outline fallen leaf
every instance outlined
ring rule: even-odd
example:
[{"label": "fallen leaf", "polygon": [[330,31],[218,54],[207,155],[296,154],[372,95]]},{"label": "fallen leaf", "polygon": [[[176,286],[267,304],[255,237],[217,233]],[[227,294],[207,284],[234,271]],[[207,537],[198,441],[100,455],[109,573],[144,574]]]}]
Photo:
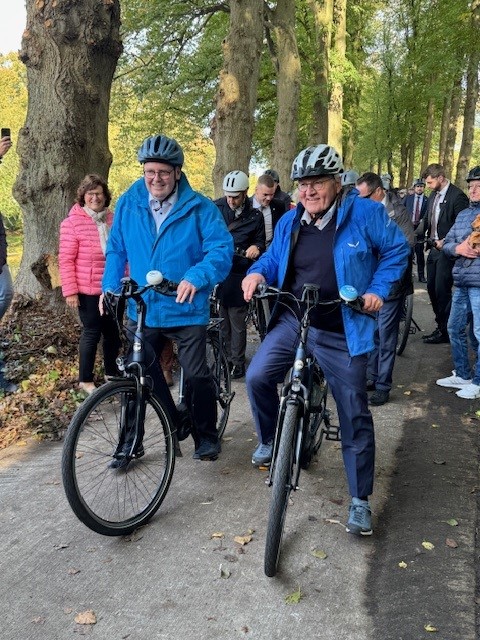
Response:
[{"label": "fallen leaf", "polygon": [[326,553],[322,550],[318,549],[313,549],[311,552],[311,554],[315,557],[319,559],[325,559],[328,557]]},{"label": "fallen leaf", "polygon": [[431,424],[432,428],[439,428],[439,425],[437,424],[432,424],[432,426]]},{"label": "fallen leaf", "polygon": [[16,442],[16,446],[20,446],[22,447],[27,445],[27,442],[23,440],[21,441]]},{"label": "fallen leaf", "polygon": [[79,573],[80,573],[80,569],[75,568],[71,568],[68,570],[68,574],[71,575],[75,575]]},{"label": "fallen leaf", "polygon": [[60,550],[68,548],[70,546],[67,544],[58,544],[53,546],[55,550]]},{"label": "fallen leaf", "polygon": [[298,586],[297,590],[290,594],[285,597],[285,603],[290,605],[297,604],[298,604],[301,599],[303,595],[301,592],[300,586]]},{"label": "fallen leaf", "polygon": [[249,543],[252,539],[252,535],[245,535],[243,536],[236,536],[234,537],[234,541],[241,545],[244,545]]},{"label": "fallen leaf", "polygon": [[399,562],[398,565],[399,567],[405,569],[403,568],[407,568],[408,564],[403,561]]},{"label": "fallen leaf", "polygon": [[445,545],[451,548],[458,548],[458,544],[457,543],[454,539],[448,538],[446,538]]},{"label": "fallen leaf", "polygon": [[44,617],[40,616],[37,617],[31,620],[32,623],[37,624],[44,624],[46,620]]},{"label": "fallen leaf", "polygon": [[423,547],[428,550],[432,550],[434,549],[434,545],[430,542],[426,541],[423,541],[422,544]]},{"label": "fallen leaf", "polygon": [[341,522],[338,520],[326,518],[325,521],[326,523],[331,524],[337,524],[343,526]]},{"label": "fallen leaf", "polygon": [[233,439],[233,437],[231,436],[227,437],[223,437],[222,439],[222,442],[226,442],[234,440]]},{"label": "fallen leaf", "polygon": [[458,526],[458,522],[455,518],[451,518],[451,519],[445,521],[441,521],[448,524],[453,527]]},{"label": "fallen leaf", "polygon": [[224,537],[224,533],[222,532],[215,532],[211,534],[211,539],[219,539]]},{"label": "fallen leaf", "polygon": [[405,395],[411,395],[411,391],[407,390],[409,391],[405,391],[404,394]]},{"label": "fallen leaf", "polygon": [[223,578],[227,579],[228,578],[231,576],[231,572],[228,568],[224,567],[221,563],[220,568],[220,577]]},{"label": "fallen leaf", "polygon": [[430,624],[428,624],[424,626],[424,629],[428,632],[437,632],[438,630],[438,629]]},{"label": "fallen leaf", "polygon": [[93,610],[87,610],[76,615],[74,619],[77,624],[89,625],[96,624],[97,621],[96,616]]},{"label": "fallen leaf", "polygon": [[441,465],[445,465],[446,463],[446,461],[444,460],[433,460],[434,464]]}]

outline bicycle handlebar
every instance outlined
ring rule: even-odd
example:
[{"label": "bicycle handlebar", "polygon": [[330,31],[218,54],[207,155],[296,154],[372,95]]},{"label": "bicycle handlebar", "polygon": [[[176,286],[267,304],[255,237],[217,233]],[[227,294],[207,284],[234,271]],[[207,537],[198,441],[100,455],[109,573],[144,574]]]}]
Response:
[{"label": "bicycle handlebar", "polygon": [[178,283],[166,279],[160,271],[149,271],[146,275],[147,285],[140,285],[130,277],[121,278],[121,290],[119,294],[111,291],[106,291],[104,295],[108,300],[121,298],[125,299],[132,298],[137,301],[141,298],[142,294],[151,289],[163,295],[171,296],[175,296]]}]

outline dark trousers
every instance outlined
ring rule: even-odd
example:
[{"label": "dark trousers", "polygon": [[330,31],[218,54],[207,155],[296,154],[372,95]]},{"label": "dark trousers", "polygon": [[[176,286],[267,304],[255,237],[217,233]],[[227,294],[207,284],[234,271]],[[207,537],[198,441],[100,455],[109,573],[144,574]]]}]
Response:
[{"label": "dark trousers", "polygon": [[245,358],[247,338],[246,319],[248,312],[248,306],[226,307],[220,305],[220,315],[224,320],[221,325],[221,329],[226,345],[226,349],[227,357],[232,365],[245,366]]},{"label": "dark trousers", "polygon": [[[307,347],[322,367],[336,403],[340,423],[342,454],[351,496],[365,498],[373,492],[375,446],[373,420],[368,405],[366,382],[367,355],[351,357],[348,351],[344,335],[310,328]],[[277,384],[282,382],[293,361],[298,341],[298,321],[286,312],[279,319],[260,345],[247,371],[246,384],[259,440],[265,444],[274,437],[279,404]]]},{"label": "dark trousers", "polygon": [[448,258],[442,251],[432,248],[428,254],[427,263],[427,289],[435,316],[435,321],[439,330],[447,336],[447,325],[451,307],[453,279],[452,275],[453,261]]},{"label": "dark trousers", "polygon": [[418,278],[420,279],[425,277],[425,262],[424,247],[424,243],[416,241],[414,249],[416,265],[417,265],[417,270]]},{"label": "dark trousers", "polygon": [[116,361],[121,345],[118,329],[115,319],[109,313],[99,314],[99,295],[78,294],[79,302],[78,310],[82,328],[79,346],[79,382],[93,382],[94,367],[98,343],[103,335],[102,348],[105,374],[109,376],[118,375]]},{"label": "dark trousers", "polygon": [[367,379],[375,382],[376,389],[390,391],[392,386],[392,377],[396,354],[396,350],[398,338],[399,324],[402,312],[403,302],[403,297],[385,301],[378,314],[377,326],[374,337],[375,342],[375,346],[368,356],[367,375]]},{"label": "dark trousers", "polygon": [[[214,383],[206,361],[206,327],[198,325],[164,329],[146,327],[145,333],[147,352],[147,373],[152,379],[154,388],[163,402],[174,423],[177,423],[177,410],[173,399],[164,377],[160,363],[160,357],[167,339],[173,340],[177,345],[179,363],[183,370],[186,389],[186,401],[192,416],[195,430],[194,439],[197,447],[201,439],[217,443],[218,438],[216,428],[217,415]],[[129,319],[127,325],[133,334],[136,324]]]}]

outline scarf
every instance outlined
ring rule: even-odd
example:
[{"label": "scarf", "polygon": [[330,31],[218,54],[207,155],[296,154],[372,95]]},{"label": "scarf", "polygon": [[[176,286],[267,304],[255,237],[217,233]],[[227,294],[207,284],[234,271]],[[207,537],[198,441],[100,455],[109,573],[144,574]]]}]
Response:
[{"label": "scarf", "polygon": [[100,243],[103,254],[105,255],[106,251],[106,246],[108,238],[109,233],[109,229],[105,221],[108,210],[106,209],[100,212],[97,212],[84,205],[83,208],[86,213],[90,216],[95,223],[99,234]]}]

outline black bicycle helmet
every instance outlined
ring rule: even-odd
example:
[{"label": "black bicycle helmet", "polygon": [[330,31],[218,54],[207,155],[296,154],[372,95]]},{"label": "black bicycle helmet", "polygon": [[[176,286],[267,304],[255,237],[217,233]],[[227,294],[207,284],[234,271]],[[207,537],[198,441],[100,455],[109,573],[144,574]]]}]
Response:
[{"label": "black bicycle helmet", "polygon": [[184,155],[182,149],[175,139],[162,135],[156,135],[145,139],[142,144],[138,152],[138,159],[140,163],[151,162],[163,162],[174,167],[182,167],[184,162]]},{"label": "black bicycle helmet", "polygon": [[273,169],[267,169],[264,174],[264,175],[268,175],[271,176],[274,181],[278,183],[280,182],[279,175],[277,171]]},{"label": "black bicycle helmet", "polygon": [[298,180],[311,176],[336,175],[343,172],[343,166],[341,158],[337,151],[331,146],[324,144],[308,147],[300,152],[293,162],[291,173],[291,180]]},{"label": "black bicycle helmet", "polygon": [[466,178],[467,183],[468,183],[473,180],[480,180],[480,166],[475,166],[474,168],[470,169],[470,170]]}]

